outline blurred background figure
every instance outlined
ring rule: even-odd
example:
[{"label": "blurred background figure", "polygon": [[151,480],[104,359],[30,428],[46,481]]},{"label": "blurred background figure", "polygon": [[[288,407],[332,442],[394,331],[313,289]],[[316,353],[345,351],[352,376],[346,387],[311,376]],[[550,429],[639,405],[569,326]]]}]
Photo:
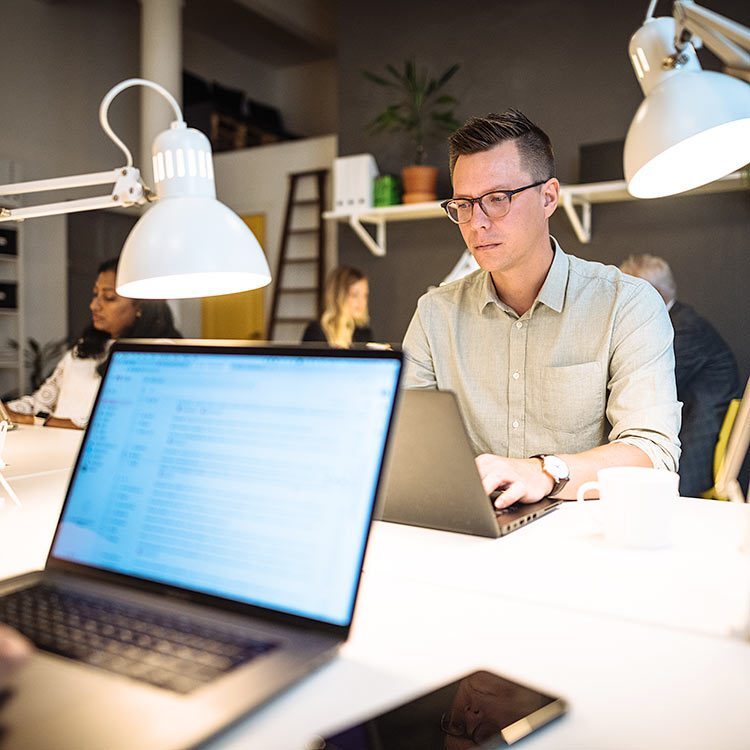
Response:
[{"label": "blurred background figure", "polygon": [[331,346],[347,348],[353,343],[366,343],[373,340],[372,330],[369,326],[369,313],[368,309],[369,285],[367,277],[358,269],[342,266],[333,270],[327,278],[325,288],[325,308],[319,322],[311,321],[305,330],[302,338],[302,342],[326,342]]},{"label": "blurred background figure", "polygon": [[648,254],[630,255],[619,267],[622,271],[650,282],[662,296],[667,307],[674,330],[675,373],[678,399],[683,402],[682,425],[679,436],[682,446],[679,470],[681,495],[696,497],[713,486],[713,458],[718,436],[729,402],[739,396],[739,376],[735,358],[728,346],[711,324],[690,306],[677,300],[676,284],[670,267],[664,259]]},{"label": "blurred background figure", "polygon": [[98,270],[90,306],[92,319],[75,344],[62,358],[51,375],[36,392],[5,404],[15,422],[33,422],[34,415],[50,415],[46,424],[61,427],[82,428],[86,426],[100,382],[110,346],[117,338],[181,338],[179,331],[175,328],[171,311],[166,302],[159,300],[138,300],[122,297],[116,293],[115,282],[118,259],[114,258],[102,263]]}]

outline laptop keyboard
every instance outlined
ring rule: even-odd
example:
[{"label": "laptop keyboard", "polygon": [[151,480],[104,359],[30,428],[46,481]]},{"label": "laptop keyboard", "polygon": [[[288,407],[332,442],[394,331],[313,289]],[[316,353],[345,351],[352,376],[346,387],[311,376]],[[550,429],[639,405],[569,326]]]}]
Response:
[{"label": "laptop keyboard", "polygon": [[191,622],[188,618],[161,614],[146,609],[71,592],[45,585],[40,585],[12,593],[0,599],[0,620],[20,631],[40,649],[182,694],[186,694],[242,664],[275,648],[277,644],[255,640]]}]

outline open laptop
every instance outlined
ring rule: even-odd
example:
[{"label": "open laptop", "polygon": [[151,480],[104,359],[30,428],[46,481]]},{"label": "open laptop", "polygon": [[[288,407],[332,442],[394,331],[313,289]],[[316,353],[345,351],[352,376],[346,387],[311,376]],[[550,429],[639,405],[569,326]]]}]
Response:
[{"label": "open laptop", "polygon": [[382,520],[443,530],[495,538],[509,533],[537,519],[557,507],[561,501],[547,498],[532,504],[517,503],[500,511],[496,510],[483,488],[454,394],[448,391],[428,390],[405,390],[400,400],[384,488],[377,514]]},{"label": "open laptop", "polygon": [[0,704],[0,748],[115,749],[161,750],[195,746],[322,663],[348,637],[400,374],[400,354],[388,351],[308,350],[247,345],[115,343],[73,473],[45,570],[0,583],[0,619],[25,632],[40,649]]}]

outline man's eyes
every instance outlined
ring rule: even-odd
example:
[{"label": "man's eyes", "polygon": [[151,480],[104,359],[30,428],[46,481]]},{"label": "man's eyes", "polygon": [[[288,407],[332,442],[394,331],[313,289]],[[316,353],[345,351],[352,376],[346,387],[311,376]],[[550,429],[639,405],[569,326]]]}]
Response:
[{"label": "man's eyes", "polygon": [[507,199],[506,193],[492,193],[487,195],[484,200],[491,204],[497,204],[505,202]]}]

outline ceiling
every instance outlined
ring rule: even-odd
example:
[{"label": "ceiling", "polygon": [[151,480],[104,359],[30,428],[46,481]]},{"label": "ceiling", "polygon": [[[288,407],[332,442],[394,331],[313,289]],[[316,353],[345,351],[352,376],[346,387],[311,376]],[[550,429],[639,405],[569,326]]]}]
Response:
[{"label": "ceiling", "polygon": [[209,36],[236,51],[273,66],[282,67],[333,58],[336,52],[335,32],[336,0],[288,0],[272,3],[267,0],[185,0],[183,18],[185,27]]}]

